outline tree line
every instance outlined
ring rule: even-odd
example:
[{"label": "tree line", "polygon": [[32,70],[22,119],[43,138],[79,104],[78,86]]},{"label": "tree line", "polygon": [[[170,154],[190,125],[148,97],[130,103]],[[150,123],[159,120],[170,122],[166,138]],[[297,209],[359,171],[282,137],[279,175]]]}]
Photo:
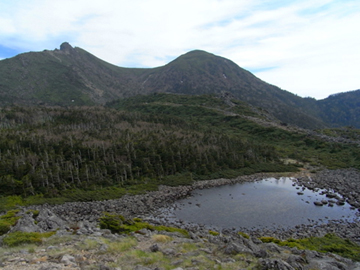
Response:
[{"label": "tree line", "polygon": [[178,174],[189,173],[195,178],[223,170],[244,168],[253,164],[277,162],[278,158],[274,146],[256,143],[218,131],[197,129],[195,124],[176,117],[163,115],[121,111],[103,107],[74,107],[70,108],[54,107],[11,107],[0,110],[0,195],[19,195],[26,196],[41,194],[51,197],[59,196],[61,192],[72,189],[95,190],[100,187],[117,186],[123,187],[143,183],[166,181],[167,177]]}]

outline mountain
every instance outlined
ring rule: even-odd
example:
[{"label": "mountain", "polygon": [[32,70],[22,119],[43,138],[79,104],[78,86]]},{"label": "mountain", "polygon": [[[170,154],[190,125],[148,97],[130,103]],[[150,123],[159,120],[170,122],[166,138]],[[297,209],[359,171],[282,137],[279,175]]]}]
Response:
[{"label": "mountain", "polygon": [[321,118],[332,126],[336,126],[337,127],[346,125],[355,127],[360,128],[360,90],[355,90],[357,91],[353,91],[342,93],[332,95],[325,99],[317,102],[319,109],[320,113],[319,114]]},{"label": "mountain", "polygon": [[[108,63],[100,59],[80,48],[74,47],[67,43],[63,43],[58,50],[26,53],[0,61],[0,106],[15,104],[22,105],[32,105],[36,104],[68,106],[73,105],[90,105],[103,104],[122,98],[161,92],[192,95],[211,94],[219,95],[225,92],[229,93],[236,98],[251,105],[262,109],[264,113],[282,122],[313,129],[329,126],[336,126],[351,125],[355,127],[360,127],[360,121],[356,117],[358,96],[351,92],[347,94],[347,100],[354,100],[345,106],[340,105],[343,101],[339,99],[343,95],[333,96],[321,101],[308,98],[302,98],[263,81],[230,60],[199,50],[192,51],[180,56],[168,64],[161,67],[144,69],[140,68],[123,68]],[[346,117],[332,117],[340,109]]]},{"label": "mountain", "polygon": [[143,87],[151,91],[187,94],[220,94],[223,92],[227,92],[240,100],[265,110],[276,118],[288,123],[295,123],[301,126],[312,128],[326,126],[321,120],[317,119],[310,114],[311,108],[311,100],[306,100],[261,80],[248,71],[240,67],[230,60],[202,51],[197,50],[184,54],[173,61],[149,74],[144,81]]},{"label": "mountain", "polygon": [[102,61],[89,53],[79,48],[74,48],[66,42],[60,46],[60,50],[24,53],[10,59],[6,59],[0,62],[0,89],[1,105],[5,105],[14,103],[21,104],[34,104],[63,105],[86,105],[103,104],[108,101],[119,98],[133,95],[135,91],[130,94],[128,92],[139,87],[135,79],[146,70],[121,68]]}]

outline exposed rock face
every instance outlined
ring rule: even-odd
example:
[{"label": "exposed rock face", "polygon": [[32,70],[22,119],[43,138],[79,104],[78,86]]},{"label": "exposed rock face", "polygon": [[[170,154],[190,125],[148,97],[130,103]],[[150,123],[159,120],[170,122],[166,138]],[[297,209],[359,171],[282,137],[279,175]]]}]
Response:
[{"label": "exposed rock face", "polygon": [[65,52],[63,53],[68,53],[68,54],[72,52],[73,48],[68,42],[65,42],[61,44],[60,47],[60,51]]}]

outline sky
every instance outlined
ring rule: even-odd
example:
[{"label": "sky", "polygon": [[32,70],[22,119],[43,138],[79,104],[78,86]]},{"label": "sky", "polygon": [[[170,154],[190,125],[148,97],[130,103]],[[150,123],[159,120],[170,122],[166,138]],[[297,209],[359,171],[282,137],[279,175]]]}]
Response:
[{"label": "sky", "polygon": [[12,57],[20,53],[32,51],[52,50],[60,47],[61,43],[68,42],[74,47],[79,47],[110,63],[123,67],[155,67],[164,65],[185,53],[195,49],[203,50],[229,59],[269,83],[302,97],[325,98],[332,94],[360,89],[359,63],[360,59],[360,0],[354,0],[176,0],[104,0],[100,1],[76,0],[0,0],[0,60]]}]

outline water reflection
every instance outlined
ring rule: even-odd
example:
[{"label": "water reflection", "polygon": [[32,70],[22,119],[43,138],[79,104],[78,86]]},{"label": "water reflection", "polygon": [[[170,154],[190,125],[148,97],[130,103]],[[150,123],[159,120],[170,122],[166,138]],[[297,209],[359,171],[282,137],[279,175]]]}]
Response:
[{"label": "water reflection", "polygon": [[356,210],[350,209],[350,205],[346,203],[340,206],[335,204],[332,208],[327,204],[323,206],[315,206],[313,202],[330,199],[321,194],[321,189],[317,192],[304,188],[296,186],[291,178],[269,179],[254,182],[223,186],[209,189],[194,191],[191,197],[178,201],[169,209],[163,211],[164,217],[168,218],[179,219],[189,222],[222,228],[245,228],[249,229],[268,228],[287,228],[302,224],[309,224],[315,222],[325,223],[328,220],[337,220],[341,219],[349,221],[353,221],[358,218]]}]

